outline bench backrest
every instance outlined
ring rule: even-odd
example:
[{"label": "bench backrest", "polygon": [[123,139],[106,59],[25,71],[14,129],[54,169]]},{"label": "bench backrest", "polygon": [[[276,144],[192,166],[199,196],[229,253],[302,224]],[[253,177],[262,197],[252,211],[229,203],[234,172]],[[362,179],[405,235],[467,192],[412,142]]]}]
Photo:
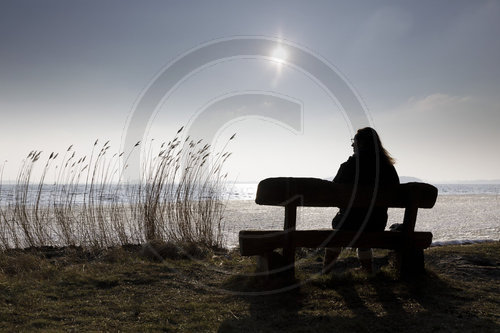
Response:
[{"label": "bench backrest", "polygon": [[438,192],[436,187],[423,183],[409,183],[380,188],[356,186],[334,183],[330,181],[314,178],[269,178],[259,182],[255,203],[262,205],[287,206],[334,207],[367,207],[374,206],[408,208],[432,208],[435,204]]}]

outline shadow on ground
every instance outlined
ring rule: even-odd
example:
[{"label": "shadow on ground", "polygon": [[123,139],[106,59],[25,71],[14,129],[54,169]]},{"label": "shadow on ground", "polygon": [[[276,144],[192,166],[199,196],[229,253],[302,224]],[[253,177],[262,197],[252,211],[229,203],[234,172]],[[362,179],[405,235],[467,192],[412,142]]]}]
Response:
[{"label": "shadow on ground", "polygon": [[[219,328],[219,332],[312,332],[335,331],[368,331],[372,332],[385,331],[464,331],[499,331],[498,322],[478,317],[470,309],[475,300],[471,293],[466,293],[452,282],[429,270],[421,277],[403,281],[384,269],[374,276],[367,276],[354,270],[355,260],[348,257],[336,266],[334,274],[328,277],[320,276],[310,279],[307,274],[318,270],[319,264],[303,268],[304,275],[298,274],[299,278],[293,288],[287,288],[288,284],[281,281],[267,281],[251,276],[237,276],[225,282],[225,288],[241,294],[240,298],[248,305],[249,315],[244,317],[235,316],[224,321]],[[387,263],[387,259],[379,259],[379,264]],[[272,293],[277,290],[281,292]]]}]

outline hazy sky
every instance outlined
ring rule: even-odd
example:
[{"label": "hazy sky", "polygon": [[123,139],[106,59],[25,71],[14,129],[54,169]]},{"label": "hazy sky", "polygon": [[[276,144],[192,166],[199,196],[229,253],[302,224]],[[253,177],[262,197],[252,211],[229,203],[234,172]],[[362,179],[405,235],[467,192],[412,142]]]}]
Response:
[{"label": "hazy sky", "polygon": [[[397,160],[396,167],[400,175],[417,177],[429,181],[445,181],[479,179],[500,179],[500,65],[500,1],[121,1],[10,1],[0,0],[0,160],[7,160],[3,179],[14,179],[23,158],[32,150],[63,152],[72,143],[81,154],[87,154],[95,139],[110,140],[116,152],[123,148],[127,125],[137,105],[156,77],[170,64],[192,50],[219,39],[233,39],[237,36],[260,36],[299,46],[332,66],[356,93],[369,115],[370,123],[378,130],[384,144]],[[221,125],[213,143],[217,148],[234,133],[238,135],[227,148],[234,154],[226,166],[232,178],[243,181],[275,176],[300,176],[323,177],[333,176],[342,162],[351,154],[350,141],[353,133],[342,109],[311,76],[298,68],[294,54],[273,53],[269,55],[286,58],[283,63],[266,57],[235,57],[206,66],[177,83],[176,87],[158,106],[144,135],[146,140],[168,141],[182,125],[194,123],[199,115],[219,101],[250,92],[286,99],[300,107],[300,128],[287,127],[283,122],[237,112],[253,106],[235,98],[233,113],[241,116]],[[292,115],[278,109],[286,120]]]}]

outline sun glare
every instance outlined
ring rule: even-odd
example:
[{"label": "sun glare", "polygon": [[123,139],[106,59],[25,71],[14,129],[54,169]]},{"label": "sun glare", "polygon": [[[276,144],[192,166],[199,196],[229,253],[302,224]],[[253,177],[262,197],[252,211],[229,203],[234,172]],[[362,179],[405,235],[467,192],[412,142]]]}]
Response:
[{"label": "sun glare", "polygon": [[288,55],[286,49],[281,46],[278,46],[278,47],[274,49],[271,56],[274,61],[281,65],[285,63]]},{"label": "sun glare", "polygon": [[287,49],[280,45],[277,46],[277,47],[273,49],[270,55],[270,58],[272,62],[275,66],[276,74],[272,84],[274,86],[276,85],[281,75],[284,65],[287,63],[288,55]]}]

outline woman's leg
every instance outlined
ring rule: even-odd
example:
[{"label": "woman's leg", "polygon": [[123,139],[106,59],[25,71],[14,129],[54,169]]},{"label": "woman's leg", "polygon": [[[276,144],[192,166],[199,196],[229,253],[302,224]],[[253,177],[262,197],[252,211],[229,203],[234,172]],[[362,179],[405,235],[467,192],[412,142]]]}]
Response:
[{"label": "woman's leg", "polygon": [[325,248],[325,252],[323,264],[323,268],[322,273],[330,273],[336,260],[340,254],[342,249],[343,248],[337,247],[333,248]]},{"label": "woman's leg", "polygon": [[372,249],[370,248],[358,248],[357,251],[358,258],[361,264],[363,270],[367,272],[367,273],[371,273],[373,272]]}]

